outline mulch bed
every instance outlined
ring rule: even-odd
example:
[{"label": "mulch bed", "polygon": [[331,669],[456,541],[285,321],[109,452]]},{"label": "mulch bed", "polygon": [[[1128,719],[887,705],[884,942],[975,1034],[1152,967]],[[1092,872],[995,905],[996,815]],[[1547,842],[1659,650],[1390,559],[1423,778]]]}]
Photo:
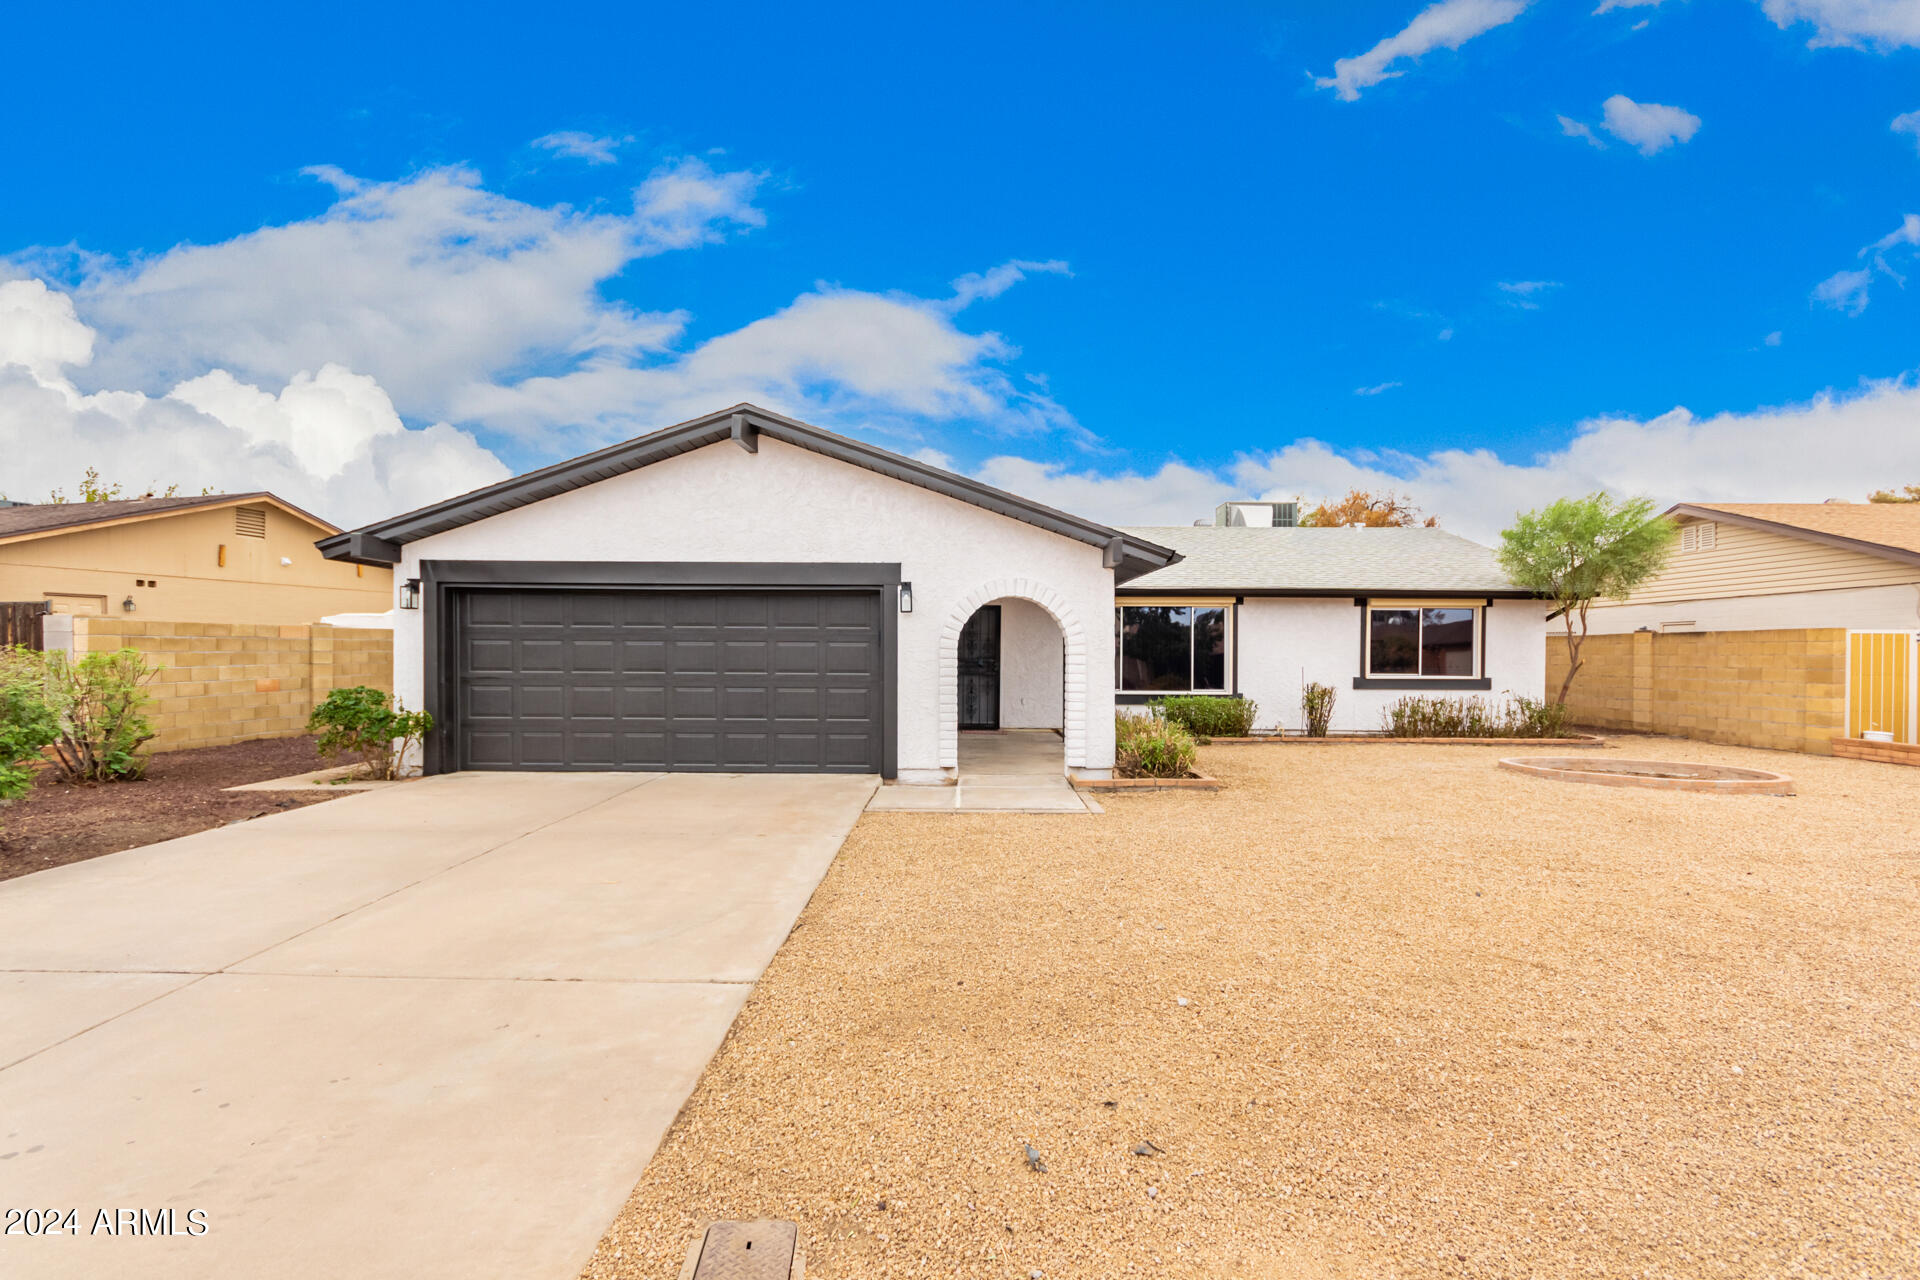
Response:
[{"label": "mulch bed", "polygon": [[335,798],[338,793],[226,793],[223,788],[310,771],[323,765],[309,737],[264,740],[155,754],[142,781],[84,785],[67,784],[54,769],[43,770],[33,791],[0,809],[0,880]]}]

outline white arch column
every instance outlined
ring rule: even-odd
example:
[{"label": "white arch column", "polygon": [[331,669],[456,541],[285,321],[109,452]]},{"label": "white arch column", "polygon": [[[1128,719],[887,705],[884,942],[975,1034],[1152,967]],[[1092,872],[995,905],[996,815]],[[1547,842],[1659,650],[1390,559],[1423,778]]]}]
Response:
[{"label": "white arch column", "polygon": [[1061,593],[1031,579],[1014,577],[983,583],[964,597],[943,626],[939,642],[939,766],[944,769],[958,768],[958,645],[962,629],[978,608],[997,599],[1016,598],[1030,601],[1046,611],[1060,629],[1064,640],[1064,697],[1062,721],[1067,767],[1086,767],[1087,747],[1086,716],[1088,702],[1086,637],[1082,625]]}]

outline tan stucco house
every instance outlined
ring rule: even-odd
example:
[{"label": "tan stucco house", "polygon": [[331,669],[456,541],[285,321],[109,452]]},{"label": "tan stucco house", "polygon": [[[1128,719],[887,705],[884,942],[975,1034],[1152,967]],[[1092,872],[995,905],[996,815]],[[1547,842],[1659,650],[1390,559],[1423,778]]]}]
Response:
[{"label": "tan stucco house", "polygon": [[388,568],[328,561],[315,549],[315,540],[340,532],[336,527],[266,492],[77,503],[0,505],[0,601],[46,601],[52,613],[263,625],[307,625],[329,615],[384,612],[392,607],[392,577]]}]

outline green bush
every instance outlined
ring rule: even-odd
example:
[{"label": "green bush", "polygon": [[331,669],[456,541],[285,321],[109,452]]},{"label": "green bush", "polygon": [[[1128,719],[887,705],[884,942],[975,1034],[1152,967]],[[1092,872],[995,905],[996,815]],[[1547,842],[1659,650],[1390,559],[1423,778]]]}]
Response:
[{"label": "green bush", "polygon": [[1565,705],[1508,694],[1497,701],[1478,696],[1463,698],[1409,696],[1400,698],[1386,709],[1383,728],[1388,736],[1410,738],[1551,738],[1568,736],[1568,715]]},{"label": "green bush", "polygon": [[27,649],[0,648],[0,805],[29,790],[32,784],[35,764],[42,759],[43,750],[59,737],[59,718],[47,695],[44,670],[38,654]]},{"label": "green bush", "polygon": [[307,730],[318,734],[317,747],[322,756],[331,760],[344,754],[359,757],[372,777],[389,780],[398,777],[410,753],[434,724],[431,715],[424,711],[409,712],[384,692],[363,685],[333,690],[311,714]]},{"label": "green bush", "polygon": [[59,650],[39,655],[46,699],[59,721],[59,732],[52,746],[55,761],[69,780],[76,782],[132,781],[143,776],[148,760],[139,749],[153,737],[153,728],[141,711],[153,701],[146,688],[164,668],[150,667],[137,649],[126,648],[113,652],[88,653],[75,661]]},{"label": "green bush", "polygon": [[1322,738],[1327,736],[1336,697],[1334,687],[1310,681],[1304,688],[1301,699],[1301,706],[1306,735],[1310,737]]},{"label": "green bush", "polygon": [[1153,699],[1149,704],[1155,713],[1180,726],[1196,737],[1245,737],[1251,733],[1258,706],[1252,701],[1237,697],[1197,696],[1176,696]]},{"label": "green bush", "polygon": [[1132,715],[1122,713],[1116,715],[1116,765],[1124,776],[1147,777],[1184,777],[1193,774],[1197,745],[1192,734],[1180,724],[1158,714]]}]

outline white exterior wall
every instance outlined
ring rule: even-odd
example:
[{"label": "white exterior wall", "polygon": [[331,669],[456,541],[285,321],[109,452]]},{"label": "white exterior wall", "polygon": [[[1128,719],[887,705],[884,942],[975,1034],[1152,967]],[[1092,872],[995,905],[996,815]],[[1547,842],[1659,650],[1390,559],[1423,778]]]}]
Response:
[{"label": "white exterior wall", "polygon": [[[1064,636],[1050,614],[1037,605],[1020,599],[1004,599],[993,602],[1001,606],[1000,723],[1003,728],[1063,728]],[[1099,670],[1103,673],[1111,666],[1110,662]]]},{"label": "white exterior wall", "polygon": [[[1238,691],[1258,704],[1255,732],[1298,731],[1305,728],[1299,702],[1305,682],[1331,685],[1337,694],[1330,729],[1335,732],[1367,732],[1381,729],[1386,707],[1409,692],[1446,695],[1446,687],[1415,691],[1353,688],[1354,678],[1361,674],[1360,646],[1363,612],[1350,597],[1334,598],[1252,598],[1238,606]],[[1545,684],[1546,604],[1530,600],[1500,600],[1487,607],[1484,645],[1490,691],[1459,691],[1459,696],[1497,697],[1504,692],[1542,698]]]},{"label": "white exterior wall", "polygon": [[[1058,619],[1068,647],[1067,764],[1097,770],[1113,767],[1111,644],[1113,573],[1102,565],[1102,549],[762,436],[756,454],[722,442],[406,545],[395,581],[418,577],[421,560],[708,562],[897,562],[913,589],[915,612],[898,616],[897,762],[901,781],[934,781],[950,776],[957,763],[956,646],[960,627],[979,604],[1008,596],[1038,600]],[[410,707],[423,706],[422,611],[395,611],[395,691]]]},{"label": "white exterior wall", "polygon": [[1623,634],[1639,630],[1718,631],[1830,628],[1861,630],[1907,630],[1920,628],[1920,583],[1876,587],[1747,596],[1650,604],[1596,602],[1588,616],[1590,634]]}]

